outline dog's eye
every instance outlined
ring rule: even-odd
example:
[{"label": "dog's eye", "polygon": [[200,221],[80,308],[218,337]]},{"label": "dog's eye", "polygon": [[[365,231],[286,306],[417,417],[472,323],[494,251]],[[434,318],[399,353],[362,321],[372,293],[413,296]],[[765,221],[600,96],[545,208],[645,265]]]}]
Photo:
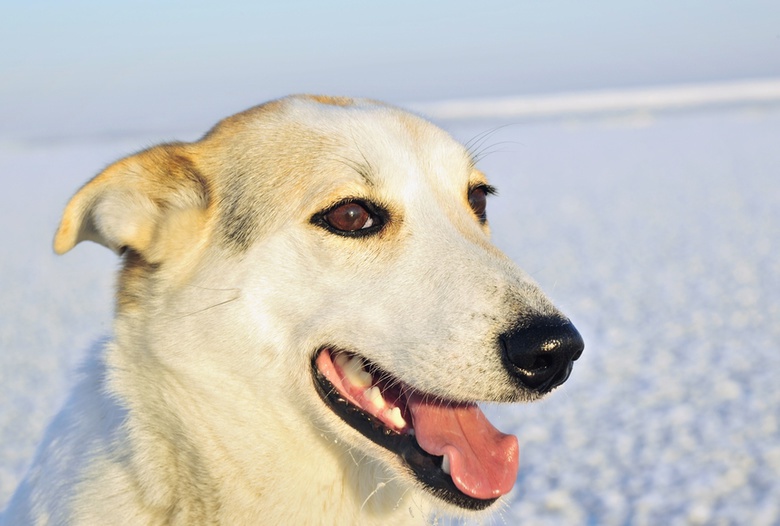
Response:
[{"label": "dog's eye", "polygon": [[337,207],[325,214],[324,218],[331,227],[344,232],[353,232],[371,227],[374,223],[372,216],[364,207],[355,202],[350,202]]},{"label": "dog's eye", "polygon": [[474,188],[469,192],[468,199],[470,206],[481,222],[486,222],[486,215],[487,195],[490,191],[489,187],[483,186],[479,186]]},{"label": "dog's eye", "polygon": [[384,223],[382,210],[374,205],[360,201],[349,200],[336,205],[329,209],[316,215],[312,219],[312,223],[322,226],[334,233],[341,235],[358,237],[372,234],[381,229]]}]

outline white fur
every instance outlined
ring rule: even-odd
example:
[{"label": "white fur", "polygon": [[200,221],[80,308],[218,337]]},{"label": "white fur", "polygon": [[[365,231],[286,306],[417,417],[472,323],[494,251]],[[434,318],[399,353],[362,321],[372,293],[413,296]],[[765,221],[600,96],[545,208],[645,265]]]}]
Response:
[{"label": "white fur", "polygon": [[[518,391],[504,370],[494,340],[523,313],[557,313],[526,275],[490,244],[487,231],[470,209],[466,197],[469,185],[484,179],[472,166],[466,150],[438,128],[398,110],[360,100],[345,108],[300,97],[288,99],[238,122],[227,122],[201,141],[181,148],[211,185],[208,207],[182,190],[180,204],[154,209],[160,184],[119,187],[119,177],[99,180],[107,190],[88,185],[75,198],[56,242],[61,253],[83,238],[98,241],[120,251],[126,245],[160,265],[153,277],[142,281],[142,297],[124,304],[121,291],[113,336],[94,350],[71,397],[48,430],[34,462],[6,512],[8,524],[423,524],[438,510],[461,513],[423,490],[392,453],[367,440],[335,415],[313,390],[311,355],[325,345],[355,350],[420,391],[455,400],[500,401],[534,398]],[[394,223],[380,236],[358,239],[339,237],[308,221],[312,216],[345,196],[373,198],[391,207]],[[240,195],[254,198],[258,227],[244,250],[233,250],[221,239],[231,176],[244,172]],[[374,185],[369,185],[349,164],[369,164]],[[304,145],[310,132],[321,138],[310,158]],[[187,211],[190,202],[193,216],[174,220],[170,210]]]}]

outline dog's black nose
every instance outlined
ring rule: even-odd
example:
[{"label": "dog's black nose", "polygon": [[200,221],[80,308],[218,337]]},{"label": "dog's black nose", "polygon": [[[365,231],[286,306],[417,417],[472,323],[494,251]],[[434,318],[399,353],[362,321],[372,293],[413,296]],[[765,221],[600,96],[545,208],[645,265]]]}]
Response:
[{"label": "dog's black nose", "polygon": [[512,330],[499,337],[508,368],[513,375],[527,388],[540,393],[545,393],[562,384],[570,375],[573,362],[579,358],[584,348],[584,341],[576,329],[570,322],[557,319],[542,319]]}]

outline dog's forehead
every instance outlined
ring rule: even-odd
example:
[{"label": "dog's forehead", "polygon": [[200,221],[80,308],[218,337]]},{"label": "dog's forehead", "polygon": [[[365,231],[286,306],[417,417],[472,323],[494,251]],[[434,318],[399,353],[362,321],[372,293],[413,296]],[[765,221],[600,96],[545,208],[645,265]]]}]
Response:
[{"label": "dog's forehead", "polygon": [[454,173],[470,170],[471,160],[466,149],[443,130],[419,117],[386,104],[364,99],[334,99],[318,97],[296,97],[288,100],[287,118],[295,125],[306,127],[340,154],[347,155],[352,160],[370,164],[374,170],[379,171],[385,166],[425,165],[447,171],[454,177]]},{"label": "dog's forehead", "polygon": [[[246,239],[239,245],[245,245],[253,237],[250,227],[271,221],[272,217],[257,213],[262,210],[313,212],[298,207],[323,206],[345,197],[366,197],[375,191],[388,200],[396,200],[415,191],[415,195],[436,194],[452,199],[465,194],[469,185],[484,182],[484,176],[475,169],[468,151],[446,132],[421,118],[388,105],[370,100],[308,96],[293,96],[257,107],[222,121],[204,140],[206,144],[219,145],[204,157],[212,158],[219,169],[223,196],[225,225],[230,239]],[[272,205],[270,201],[284,199],[283,206]]]},{"label": "dog's forehead", "polygon": [[406,165],[425,165],[446,173],[448,177],[467,176],[474,166],[468,151],[443,130],[420,117],[383,103],[371,100],[315,96],[293,96],[267,104],[238,116],[240,125],[265,144],[274,143],[277,150],[294,154],[296,162],[303,164],[311,163],[326,164],[336,161],[367,165],[377,171],[384,167],[402,168]]}]

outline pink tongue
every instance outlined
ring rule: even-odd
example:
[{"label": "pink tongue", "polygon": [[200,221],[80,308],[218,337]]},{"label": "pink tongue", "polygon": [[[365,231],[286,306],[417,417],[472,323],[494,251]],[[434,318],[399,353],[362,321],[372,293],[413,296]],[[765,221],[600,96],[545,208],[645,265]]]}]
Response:
[{"label": "pink tongue", "polygon": [[518,443],[515,436],[502,433],[495,428],[476,405],[470,404],[451,405],[437,400],[426,400],[412,395],[408,401],[408,407],[412,414],[416,440],[425,451],[434,456],[449,455],[451,478],[460,491],[477,499],[492,499],[508,493],[513,487],[518,471]]}]

